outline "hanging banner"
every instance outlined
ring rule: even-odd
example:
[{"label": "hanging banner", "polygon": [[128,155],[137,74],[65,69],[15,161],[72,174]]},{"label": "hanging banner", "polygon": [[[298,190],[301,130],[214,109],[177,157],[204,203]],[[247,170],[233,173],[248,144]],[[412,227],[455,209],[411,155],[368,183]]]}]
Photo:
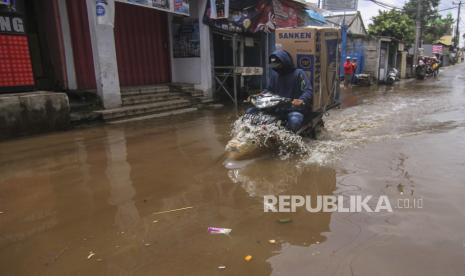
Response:
[{"label": "hanging banner", "polygon": [[273,6],[275,17],[275,21],[276,25],[282,28],[285,27],[297,27],[298,25],[298,21],[296,9],[278,0],[273,0]]},{"label": "hanging banner", "polygon": [[97,0],[96,2],[96,6],[97,24],[101,25],[112,26],[113,28],[114,24],[115,6],[114,0]]},{"label": "hanging banner", "polygon": [[210,0],[210,4],[211,10],[210,18],[215,19],[225,19],[229,17],[229,0]]},{"label": "hanging banner", "polygon": [[432,53],[435,54],[443,54],[443,46],[441,45],[432,45]]},{"label": "hanging banner", "polygon": [[132,4],[144,7],[151,8],[168,12],[189,16],[190,14],[190,9],[189,0],[116,0],[116,1],[129,4]]},{"label": "hanging banner", "polygon": [[190,5],[189,7],[189,2],[186,0],[174,0],[174,13],[186,15],[189,15]]},{"label": "hanging banner", "polygon": [[228,18],[220,19],[216,19],[212,18],[212,8],[211,1],[207,2],[206,10],[204,15],[203,22],[215,28],[230,32],[242,33],[247,32],[254,33],[260,31],[267,32],[271,32],[275,30],[273,7],[271,0],[259,0],[254,5],[243,8],[239,10],[230,9]]},{"label": "hanging banner", "polygon": [[209,0],[206,9],[204,16],[203,22],[215,28],[230,32],[240,33],[245,32],[253,33],[258,32],[272,32],[277,28],[305,26],[303,25],[311,19],[303,7],[288,1],[278,0],[260,0],[256,1],[236,0],[230,0],[229,16],[226,18],[215,19],[215,5],[212,3],[218,3],[219,0]]}]

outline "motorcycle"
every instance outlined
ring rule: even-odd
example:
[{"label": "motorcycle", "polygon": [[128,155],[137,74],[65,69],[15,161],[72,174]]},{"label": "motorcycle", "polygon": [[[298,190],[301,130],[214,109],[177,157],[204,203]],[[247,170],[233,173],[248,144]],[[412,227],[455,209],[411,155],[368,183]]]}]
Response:
[{"label": "motorcycle", "polygon": [[418,64],[415,68],[415,74],[417,79],[420,80],[424,80],[426,78],[427,72],[427,66],[423,60],[420,60]]},{"label": "motorcycle", "polygon": [[303,125],[295,134],[285,128],[286,122],[282,120],[276,115],[278,110],[282,108],[287,108],[291,106],[292,100],[267,92],[249,97],[249,101],[255,108],[258,112],[247,113],[236,120],[233,126],[232,134],[232,138],[228,143],[225,148],[228,158],[238,160],[247,158],[257,154],[259,152],[268,149],[277,148],[281,151],[292,152],[303,151],[303,137],[315,138],[324,125],[322,118],[324,113],[318,112],[309,112],[305,117]]},{"label": "motorcycle", "polygon": [[354,84],[360,86],[371,86],[372,84],[372,77],[368,74],[355,74],[354,79]]},{"label": "motorcycle", "polygon": [[395,68],[391,68],[388,72],[386,78],[386,84],[391,85],[393,85],[395,81],[398,81],[399,79],[399,74],[397,69]]}]

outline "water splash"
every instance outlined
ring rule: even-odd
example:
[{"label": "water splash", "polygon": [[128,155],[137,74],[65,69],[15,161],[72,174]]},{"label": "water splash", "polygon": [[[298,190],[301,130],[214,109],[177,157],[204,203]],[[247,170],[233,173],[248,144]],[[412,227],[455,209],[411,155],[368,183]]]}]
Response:
[{"label": "water splash", "polygon": [[232,140],[238,141],[244,146],[242,147],[245,151],[247,145],[253,144],[259,147],[273,149],[277,149],[277,152],[281,159],[286,159],[296,154],[300,155],[308,153],[308,148],[302,137],[288,130],[283,126],[282,122],[275,117],[271,115],[260,113],[255,114],[246,114],[244,115],[234,122],[231,133]]}]

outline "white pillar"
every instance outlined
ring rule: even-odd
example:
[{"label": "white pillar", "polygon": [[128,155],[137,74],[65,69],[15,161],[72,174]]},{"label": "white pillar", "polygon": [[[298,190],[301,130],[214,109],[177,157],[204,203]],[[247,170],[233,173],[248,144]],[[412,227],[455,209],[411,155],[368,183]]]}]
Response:
[{"label": "white pillar", "polygon": [[198,13],[199,23],[200,41],[201,45],[200,49],[201,63],[201,83],[199,87],[204,93],[205,96],[213,96],[213,68],[212,57],[213,49],[210,48],[212,47],[211,38],[210,27],[203,23],[202,19],[205,11],[206,4],[208,0],[198,0],[197,4],[198,6]]},{"label": "white pillar", "polygon": [[[96,0],[86,0],[89,21],[89,25],[94,63],[97,87],[97,92],[102,101],[103,105],[105,109],[120,107],[122,103],[121,97],[117,63],[114,33],[114,26],[97,24],[96,13]],[[108,0],[109,3],[108,7],[114,7],[114,0]]]},{"label": "white pillar", "polygon": [[70,30],[69,19],[67,9],[67,5],[66,0],[59,0],[58,5],[60,14],[60,18],[61,28],[63,36],[64,50],[66,67],[67,79],[67,89],[72,90],[77,90],[77,82],[76,78],[75,67],[72,42]]},{"label": "white pillar", "polygon": [[400,78],[404,79],[406,78],[407,68],[407,53],[406,51],[402,51],[401,54],[400,75]]}]

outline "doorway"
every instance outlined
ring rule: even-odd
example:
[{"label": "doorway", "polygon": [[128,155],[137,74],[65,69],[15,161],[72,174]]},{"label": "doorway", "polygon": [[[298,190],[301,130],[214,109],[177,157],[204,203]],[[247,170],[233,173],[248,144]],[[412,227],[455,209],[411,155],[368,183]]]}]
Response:
[{"label": "doorway", "polygon": [[171,74],[169,40],[168,21],[167,13],[153,9],[141,7],[135,5],[116,2],[115,33],[115,38],[119,77],[121,86],[143,86],[167,83],[171,82]]}]

